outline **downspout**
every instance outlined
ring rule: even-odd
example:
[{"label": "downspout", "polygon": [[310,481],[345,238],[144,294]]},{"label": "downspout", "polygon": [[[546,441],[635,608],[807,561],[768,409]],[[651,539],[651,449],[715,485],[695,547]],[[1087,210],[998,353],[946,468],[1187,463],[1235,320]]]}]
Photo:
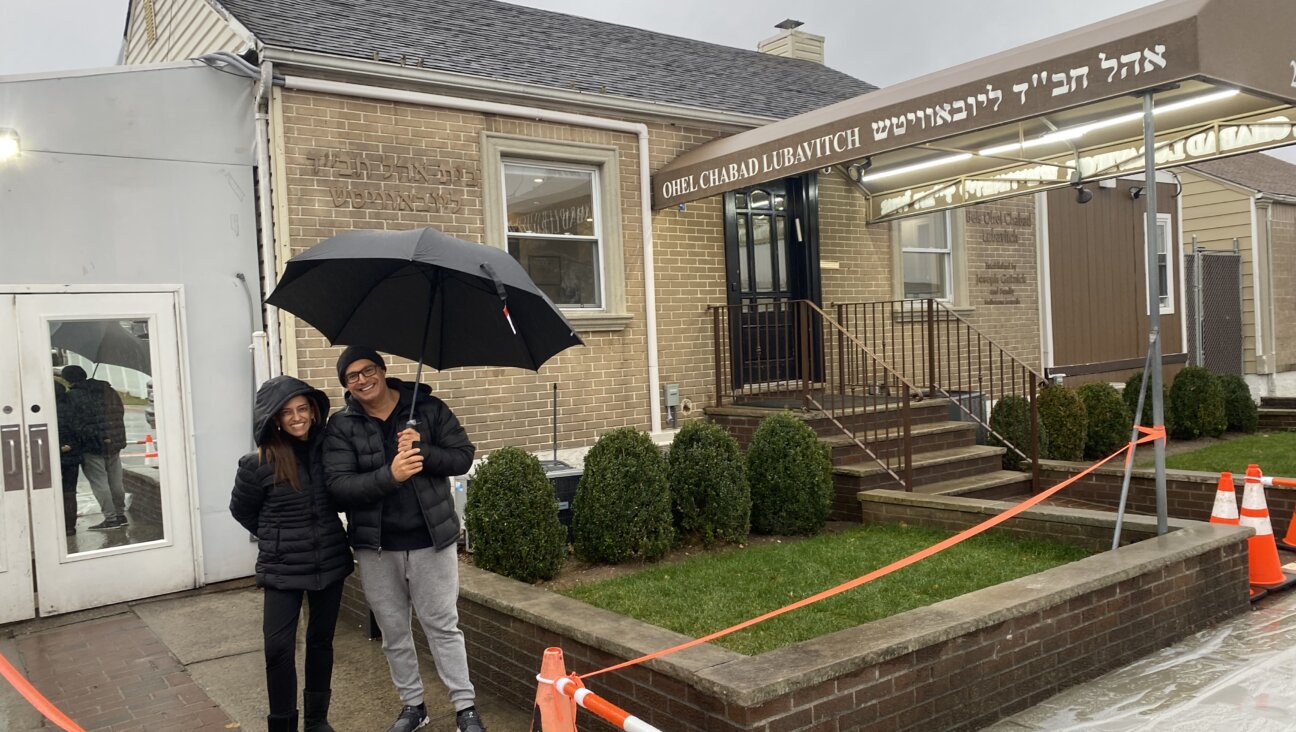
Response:
[{"label": "downspout", "polygon": [[[256,94],[255,128],[258,177],[257,181],[260,225],[258,232],[263,264],[262,275],[262,292],[268,295],[277,282],[277,267],[274,237],[270,153],[269,114],[270,96],[273,83],[273,70],[271,61],[262,61],[260,68],[260,79]],[[281,375],[282,356],[278,308],[265,303],[266,336],[269,352],[269,376]]]},{"label": "downspout", "polygon": [[[378,100],[407,103],[529,119],[636,134],[638,138],[642,241],[644,263],[646,324],[648,356],[648,400],[650,416],[650,429],[653,434],[661,432],[660,384],[655,295],[655,275],[651,218],[651,188],[648,129],[646,124],[601,118],[587,115],[502,103],[454,97],[421,92],[291,76],[284,79],[284,88]],[[266,62],[263,66],[263,83],[265,78]],[[258,106],[258,125],[262,114]]]}]

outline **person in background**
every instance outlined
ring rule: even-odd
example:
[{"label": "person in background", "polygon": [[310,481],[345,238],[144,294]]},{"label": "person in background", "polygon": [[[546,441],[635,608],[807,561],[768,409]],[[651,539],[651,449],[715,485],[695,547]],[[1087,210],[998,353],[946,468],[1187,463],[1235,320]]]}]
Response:
[{"label": "person in background", "polygon": [[63,511],[66,536],[76,535],[77,511],[77,485],[82,459],[82,450],[73,424],[72,411],[68,396],[68,389],[60,382],[55,379],[54,384],[57,422],[60,445],[60,461],[63,499]]},{"label": "person in background", "polygon": [[325,488],[320,456],[324,418],[330,406],[324,393],[291,376],[279,376],[266,381],[257,392],[254,407],[254,439],[259,448],[239,461],[230,506],[231,515],[249,532],[257,537],[259,551],[255,569],[257,585],[264,589],[263,630],[269,711],[267,722],[269,732],[294,732],[298,729],[296,635],[304,598],[309,601],[306,641],[302,714],[305,732],[333,732],[327,718],[330,705],[334,633],[340,609],[344,580],[353,570],[353,560],[339,515]]},{"label": "person in background", "polygon": [[68,402],[71,419],[82,449],[82,468],[104,516],[102,522],[87,527],[92,530],[106,531],[127,526],[128,520],[125,511],[125,499],[120,451],[126,446],[123,403],[119,394],[108,382],[87,377],[86,372],[80,366],[70,365],[63,368],[61,374],[70,385]]},{"label": "person in background", "polygon": [[[464,636],[458,626],[457,603],[459,587],[457,545],[460,529],[447,476],[466,474],[476,451],[453,412],[427,387],[387,377],[384,358],[371,348],[352,346],[344,350],[337,363],[337,378],[347,390],[345,407],[331,417],[326,430],[323,460],[329,491],[347,513],[349,538],[356,555],[366,601],[379,625],[391,674],[403,706],[388,732],[410,732],[427,724],[428,718],[410,618],[411,606],[425,631],[436,668],[455,710],[457,727],[462,732],[486,732],[475,706],[475,693],[469,677]],[[415,423],[407,425],[413,406]]]}]

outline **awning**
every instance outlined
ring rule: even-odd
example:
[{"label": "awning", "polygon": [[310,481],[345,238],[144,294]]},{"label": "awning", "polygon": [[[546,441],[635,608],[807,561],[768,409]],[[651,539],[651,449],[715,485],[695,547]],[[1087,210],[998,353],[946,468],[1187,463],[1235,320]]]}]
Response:
[{"label": "awning", "polygon": [[678,157],[653,177],[654,208],[661,209],[762,182],[842,165],[865,195],[873,222],[1143,171],[1143,95],[1154,91],[1157,167],[1167,167],[1296,143],[1296,3],[1291,0],[1169,0],[1067,33],[703,145]]}]

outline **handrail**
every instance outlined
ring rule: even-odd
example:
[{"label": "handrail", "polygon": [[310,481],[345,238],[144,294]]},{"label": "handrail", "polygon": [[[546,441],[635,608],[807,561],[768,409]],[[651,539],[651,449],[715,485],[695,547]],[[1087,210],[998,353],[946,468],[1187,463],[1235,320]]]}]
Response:
[{"label": "handrail", "polygon": [[[1030,462],[1037,490],[1039,475],[1037,389],[1045,377],[982,333],[943,302],[929,298],[836,304],[839,319],[847,330],[857,335],[909,379],[927,385],[927,393],[948,397],[970,418],[1022,459]],[[1030,407],[1030,446],[1015,445],[990,425],[988,406],[1006,396],[1019,396],[1027,400]]]},{"label": "handrail", "polygon": [[[806,300],[770,300],[758,303],[708,306],[712,322],[715,359],[716,405],[729,400],[768,405],[794,403],[823,415],[905,490],[912,490],[912,427],[911,400],[923,390],[884,361],[829,313]],[[836,348],[818,348],[832,342]]]}]

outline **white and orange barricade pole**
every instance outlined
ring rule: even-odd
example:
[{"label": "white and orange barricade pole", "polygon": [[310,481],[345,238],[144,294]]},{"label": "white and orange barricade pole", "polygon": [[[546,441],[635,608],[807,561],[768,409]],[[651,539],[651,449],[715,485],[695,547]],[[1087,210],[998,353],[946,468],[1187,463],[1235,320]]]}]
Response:
[{"label": "white and orange barricade pole", "polygon": [[[555,681],[554,688],[563,697],[572,699],[576,704],[596,715],[616,728],[625,732],[662,732],[658,728],[638,718],[587,689],[577,676],[573,675],[560,678]],[[550,732],[547,727],[544,732]]]},{"label": "white and orange barricade pole", "polygon": [[1240,514],[1240,525],[1252,528],[1255,533],[1248,539],[1249,569],[1249,580],[1251,585],[1270,591],[1285,589],[1296,583],[1296,577],[1290,577],[1282,571],[1267,507],[1264,497],[1261,472],[1257,465],[1251,464],[1247,469],[1242,507]]},{"label": "white and orange barricade pole", "polygon": [[[1283,539],[1277,541],[1277,547],[1282,550],[1292,552],[1296,552],[1296,511],[1294,511],[1289,523],[1287,532]],[[1269,487],[1296,488],[1296,480],[1290,479],[1264,476],[1260,481],[1265,488]]]},{"label": "white and orange barricade pole", "polygon": [[1217,490],[1210,518],[1210,523],[1218,523],[1230,525],[1239,525],[1239,515],[1232,473],[1226,471],[1221,474],[1217,484]]}]

